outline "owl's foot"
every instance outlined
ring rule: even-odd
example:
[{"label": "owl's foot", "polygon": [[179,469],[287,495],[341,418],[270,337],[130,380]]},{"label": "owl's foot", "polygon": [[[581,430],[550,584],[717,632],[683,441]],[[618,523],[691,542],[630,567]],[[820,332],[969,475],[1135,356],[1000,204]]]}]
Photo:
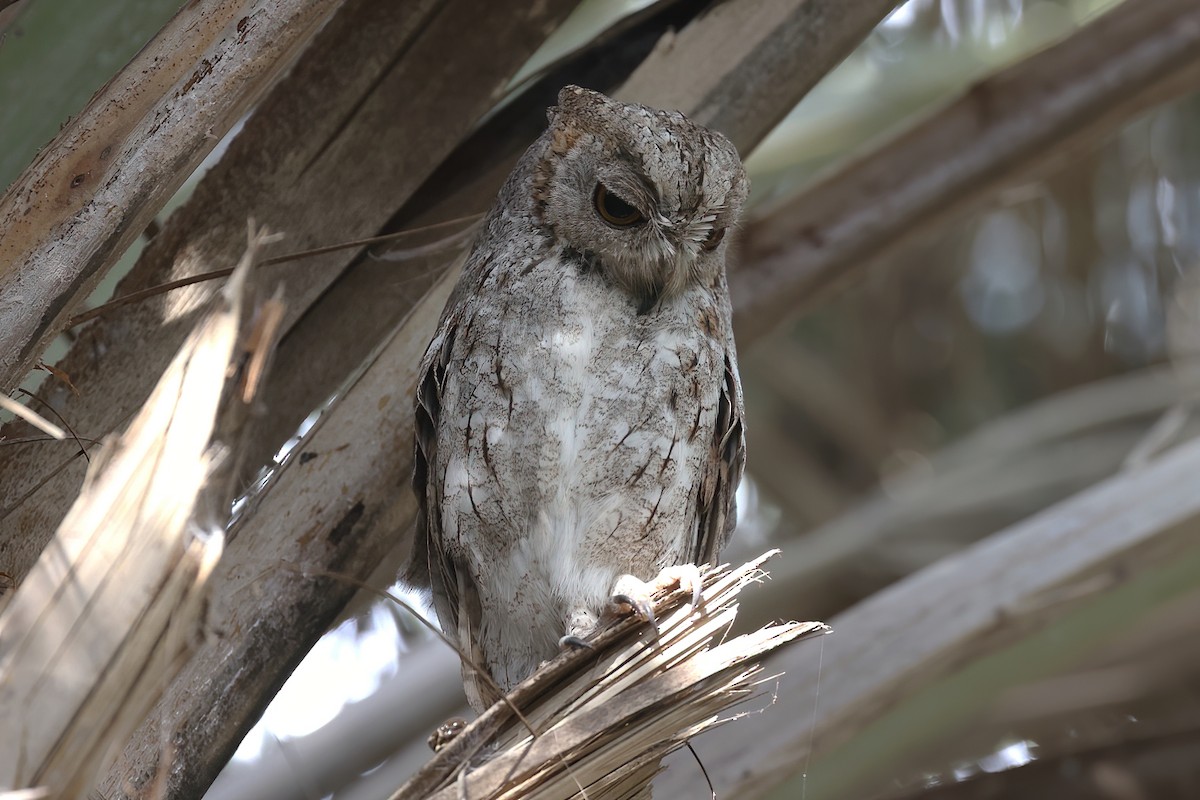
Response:
[{"label": "owl's foot", "polygon": [[[691,605],[694,610],[700,605],[702,580],[699,568],[693,563],[665,568],[649,583],[627,574],[619,577],[613,587],[605,614],[610,616],[624,614],[631,610],[651,625],[657,635],[658,625],[654,610],[654,596],[661,591],[678,587],[692,594]],[[571,614],[565,634],[558,641],[559,651],[582,648],[593,649],[587,640],[595,633],[601,619],[590,609],[578,609]]]},{"label": "owl's foot", "polygon": [[691,604],[693,609],[700,607],[702,582],[699,569],[694,563],[665,568],[653,581],[645,582],[631,575],[621,575],[612,589],[611,602],[619,608],[628,607],[652,625],[657,633],[658,627],[654,612],[653,596],[661,590],[678,587],[690,592],[692,596]]}]

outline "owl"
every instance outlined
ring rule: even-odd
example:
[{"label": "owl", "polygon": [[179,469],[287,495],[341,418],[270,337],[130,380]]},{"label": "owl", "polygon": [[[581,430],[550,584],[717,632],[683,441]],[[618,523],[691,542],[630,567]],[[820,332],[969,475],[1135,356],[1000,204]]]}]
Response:
[{"label": "owl", "polygon": [[698,574],[694,566],[715,560],[736,522],[735,494],[744,466],[743,410],[725,270],[726,234],[736,223],[749,187],[738,153],[727,139],[677,113],[617,102],[593,91],[567,86],[548,113],[549,127],[520,160],[485,219],[423,360],[416,399],[414,488],[419,499],[418,531],[409,574],[427,579],[440,624],[476,665],[490,672],[490,683],[464,662],[464,683],[470,704],[480,712],[569,643],[586,639],[617,598],[640,608],[652,587]]}]

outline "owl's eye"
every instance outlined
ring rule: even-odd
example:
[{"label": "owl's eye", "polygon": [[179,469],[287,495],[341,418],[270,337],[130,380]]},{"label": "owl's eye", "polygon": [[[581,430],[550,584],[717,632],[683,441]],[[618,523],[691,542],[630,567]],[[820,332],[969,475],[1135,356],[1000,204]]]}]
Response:
[{"label": "owl's eye", "polygon": [[704,250],[711,251],[715,249],[721,242],[725,236],[726,228],[713,228],[709,233],[701,245]]},{"label": "owl's eye", "polygon": [[630,227],[644,222],[645,218],[639,210],[610,192],[602,183],[598,183],[594,195],[594,205],[599,215],[606,222],[617,227]]}]

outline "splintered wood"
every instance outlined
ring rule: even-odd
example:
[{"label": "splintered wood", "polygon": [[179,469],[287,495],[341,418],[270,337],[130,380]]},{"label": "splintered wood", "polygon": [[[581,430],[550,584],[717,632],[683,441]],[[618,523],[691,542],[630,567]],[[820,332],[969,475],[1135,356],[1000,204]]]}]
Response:
[{"label": "splintered wood", "polygon": [[657,636],[651,626],[631,616],[604,630],[592,641],[592,649],[563,654],[542,668],[443,747],[424,768],[392,796],[392,800],[522,798],[526,800],[585,798],[592,800],[644,797],[663,757],[709,727],[722,722],[720,712],[746,700],[777,676],[764,676],[756,659],[784,644],[830,631],[819,622],[775,624],[726,641],[737,612],[739,591],[765,576],[760,567],[776,550],[737,568],[722,567],[705,570],[702,603],[693,610],[690,596],[678,590],[658,603],[659,628]]},{"label": "splintered wood", "polygon": [[196,503],[213,473],[216,459],[210,443],[235,353],[245,277],[259,238],[250,248],[217,306],[203,317],[125,433],[110,438],[94,452],[83,490],[27,579],[18,586],[0,615],[0,741],[0,790],[44,788],[48,797],[85,797],[98,771],[150,709],[200,636],[206,596],[205,582],[222,551],[224,519],[214,518],[206,531],[197,519]]}]

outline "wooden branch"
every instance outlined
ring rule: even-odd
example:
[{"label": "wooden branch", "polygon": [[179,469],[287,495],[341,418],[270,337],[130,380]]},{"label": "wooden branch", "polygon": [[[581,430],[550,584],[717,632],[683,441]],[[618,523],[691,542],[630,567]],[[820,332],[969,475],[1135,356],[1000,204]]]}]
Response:
[{"label": "wooden branch", "polygon": [[210,449],[237,342],[245,280],[258,242],[254,242],[215,308],[208,310],[130,426],[92,466],[83,491],[37,565],[0,614],[0,715],[5,721],[7,746],[0,748],[0,788],[46,786],[55,797],[82,797],[87,793],[110,751],[124,742],[177,671],[201,633],[209,577],[222,552],[222,525],[198,536],[199,518],[211,511],[200,498],[202,490],[217,508],[229,504],[211,484],[215,452]]},{"label": "wooden branch", "polygon": [[[819,775],[823,758],[906,699],[1001,648],[1048,625],[1084,603],[1095,602],[1147,570],[1165,568],[1183,557],[1200,558],[1200,496],[1193,484],[1200,465],[1200,441],[1192,441],[1148,466],[1114,477],[868,598],[831,622],[836,632],[821,655],[806,647],[766,661],[766,669],[790,674],[779,690],[784,713],[761,717],[733,734],[716,730],[698,748],[720,793],[732,796],[759,796],[802,770],[811,741],[818,744],[809,772]],[[670,772],[662,788],[666,796],[682,796]],[[819,682],[820,700],[814,713],[814,698]]]},{"label": "wooden branch", "polygon": [[1007,186],[1027,179],[1114,131],[1147,108],[1200,86],[1200,7],[1192,0],[1137,0],[1121,4],[1060,43],[976,84],[955,102],[863,158],[835,172],[800,195],[747,224],[741,266],[730,274],[738,342],[744,347],[845,284],[862,276],[868,267],[901,242],[931,231]]},{"label": "wooden branch", "polygon": [[748,154],[819,81],[857,47],[883,18],[900,3],[895,0],[860,0],[851,4],[836,0],[740,0],[718,4],[708,14],[672,37],[667,37],[617,93],[618,98],[658,107],[682,109],[701,123],[727,134],[743,155]]},{"label": "wooden branch", "polygon": [[76,304],[95,288],[98,281],[217,142],[273,80],[337,5],[336,0],[260,0],[249,6],[236,0],[204,0],[186,4],[157,36],[72,120],[0,199],[0,308],[5,309],[5,324],[0,327],[0,390],[7,393],[24,377]]},{"label": "wooden branch", "polygon": [[961,782],[945,784],[902,796],[914,800],[988,800],[1005,797],[1035,800],[1091,800],[1102,797],[1128,797],[1147,798],[1200,796],[1200,771],[1195,767],[1200,761],[1200,730],[1192,727],[1139,738],[1129,741],[1048,759],[1040,758],[1023,766],[995,773],[981,774]]},{"label": "wooden branch", "polygon": [[530,800],[565,800],[581,793],[594,800],[643,796],[638,793],[656,774],[659,759],[718,722],[718,714],[753,694],[762,677],[757,662],[763,655],[789,642],[829,632],[826,626],[813,622],[770,625],[752,633],[725,640],[736,618],[738,593],[765,577],[760,567],[775,551],[735,568],[711,568],[705,572],[702,610],[692,610],[690,594],[678,590],[656,602],[657,631],[641,620],[628,616],[603,629],[589,642],[591,648],[564,653],[537,671],[463,730],[391,797],[395,800],[462,797],[493,798],[518,796]]},{"label": "wooden branch", "polygon": [[[824,617],[846,608],[850,590],[854,602],[884,586],[884,578],[851,580],[856,571],[871,567],[890,547],[920,539],[952,536],[961,544],[972,542],[1115,473],[1154,419],[1190,396],[1170,367],[1155,367],[1111,378],[1048,397],[987,424],[929,458],[928,463],[890,478],[889,484],[838,517],[805,533],[786,549],[772,571],[778,584],[790,587],[787,602]],[[775,616],[773,608],[759,606],[762,595],[750,597],[749,619],[758,620]]]},{"label": "wooden branch", "polygon": [[[1006,672],[1022,660],[1052,662],[1032,672],[1020,665],[1012,687],[992,694],[980,705],[971,709],[969,719],[937,725],[918,747],[904,756],[914,770],[899,778],[892,800],[930,793],[930,797],[1055,797],[1104,796],[1098,788],[1119,772],[1146,788],[1143,797],[1162,797],[1165,783],[1190,775],[1200,779],[1194,746],[1176,747],[1200,734],[1200,586],[1193,580],[1199,559],[1191,558],[1192,574],[1183,574],[1183,565],[1141,576],[1095,608],[1035,637],[1043,644],[1018,648],[995,667]],[[996,746],[1015,740],[1025,740],[1036,761],[1023,767],[994,772],[1005,760]],[[1088,627],[1113,631],[1098,646],[1081,648],[1071,641]],[[1170,590],[1171,572],[1182,577],[1185,588]],[[933,782],[919,779],[925,775],[938,776]],[[1041,784],[1041,792],[1028,791]]]},{"label": "wooden branch", "polygon": [[[559,0],[532,8],[515,0],[488,4],[482,13],[472,0],[402,3],[350,0],[319,34],[299,62],[260,104],[220,161],[149,245],[119,289],[122,293],[203,271],[206,265],[232,263],[238,255],[247,216],[285,235],[277,249],[295,250],[372,235],[497,98],[511,76],[573,3]],[[186,332],[188,312],[220,289],[217,282],[184,289],[89,323],[60,366],[82,391],[78,396],[51,379],[38,394],[79,430],[96,439],[114,428],[129,410],[138,407]],[[83,471],[71,449],[28,446],[6,451],[0,466],[0,564],[20,580],[77,492]],[[294,323],[356,251],[323,254],[297,265],[263,271],[254,282],[265,293],[283,284],[288,308],[283,330]],[[310,363],[281,359],[278,366],[302,382],[309,379]],[[338,388],[317,384],[305,414]],[[336,353],[325,354],[348,368],[358,365],[378,336],[352,361]],[[249,446],[249,460],[263,455],[263,449]]]}]

